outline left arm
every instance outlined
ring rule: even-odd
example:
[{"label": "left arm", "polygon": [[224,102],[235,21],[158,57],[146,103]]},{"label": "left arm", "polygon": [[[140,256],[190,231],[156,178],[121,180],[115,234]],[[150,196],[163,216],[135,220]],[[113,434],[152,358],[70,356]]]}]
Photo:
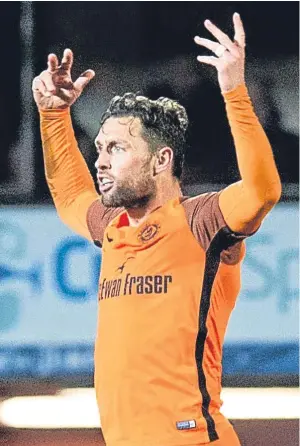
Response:
[{"label": "left arm", "polygon": [[220,193],[219,204],[226,223],[232,231],[247,234],[254,232],[260,225],[264,217],[279,200],[281,193],[281,183],[274,159],[271,147],[266,135],[255,114],[245,85],[244,76],[245,54],[245,36],[242,23],[238,14],[234,14],[233,18],[235,31],[235,39],[233,43],[226,34],[225,34],[209,21],[205,21],[206,28],[216,37],[220,43],[215,42],[205,39],[195,38],[196,43],[206,47],[213,51],[219,57],[205,56],[197,57],[200,62],[207,63],[217,68],[220,87],[226,104],[226,110],[234,141],[241,181],[233,184],[226,188]]},{"label": "left arm", "polygon": [[227,113],[235,145],[241,181],[230,185],[221,192],[219,199],[220,208],[227,224],[233,231],[249,234],[257,229],[266,215],[279,200],[281,192],[281,184],[270,144],[254,112],[245,86],[241,85],[233,91],[224,94],[226,105]]}]

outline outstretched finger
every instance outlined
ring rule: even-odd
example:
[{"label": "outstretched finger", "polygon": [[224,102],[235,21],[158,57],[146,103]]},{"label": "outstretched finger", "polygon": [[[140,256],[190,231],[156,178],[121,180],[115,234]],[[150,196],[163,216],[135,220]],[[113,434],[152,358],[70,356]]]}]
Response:
[{"label": "outstretched finger", "polygon": [[90,81],[90,80],[94,78],[95,74],[96,73],[92,70],[87,70],[83,73],[82,73],[74,83],[74,86],[75,90],[80,91],[82,91],[85,87]]},{"label": "outstretched finger", "polygon": [[52,53],[48,55],[48,69],[47,71],[51,72],[49,73],[53,73],[57,70],[58,66],[58,59],[56,55]]},{"label": "outstretched finger", "polygon": [[61,68],[65,70],[70,70],[72,66],[73,62],[73,52],[69,49],[65,49],[63,55],[63,57],[61,63]]},{"label": "outstretched finger", "polygon": [[245,33],[242,21],[240,16],[238,13],[234,13],[233,18],[234,28],[235,34],[234,39],[238,44],[240,47],[244,48],[245,46]]},{"label": "outstretched finger", "polygon": [[197,56],[197,60],[202,63],[203,63],[217,67],[217,66],[219,62],[219,58],[212,56]]},{"label": "outstretched finger", "polygon": [[205,26],[211,33],[219,42],[222,45],[232,53],[232,54],[237,55],[239,54],[235,45],[228,36],[209,20],[205,20],[205,23],[204,21]]},{"label": "outstretched finger", "polygon": [[216,54],[217,51],[220,46],[220,43],[209,40],[210,39],[201,38],[198,36],[197,35],[194,39],[195,43],[197,43],[197,44],[205,47],[210,50]]}]

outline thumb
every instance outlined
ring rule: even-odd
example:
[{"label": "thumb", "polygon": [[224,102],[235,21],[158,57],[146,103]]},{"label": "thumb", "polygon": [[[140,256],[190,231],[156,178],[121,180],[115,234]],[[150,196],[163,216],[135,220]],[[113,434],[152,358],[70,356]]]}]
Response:
[{"label": "thumb", "polygon": [[82,73],[74,83],[73,85],[74,85],[75,90],[80,91],[82,91],[85,87],[90,81],[90,80],[94,78],[95,74],[96,73],[92,70],[87,70],[83,73]]}]

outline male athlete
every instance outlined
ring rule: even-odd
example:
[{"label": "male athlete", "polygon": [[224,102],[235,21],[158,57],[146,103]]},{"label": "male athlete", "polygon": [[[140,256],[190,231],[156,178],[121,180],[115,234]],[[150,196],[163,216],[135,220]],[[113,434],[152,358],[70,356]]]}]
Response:
[{"label": "male athlete", "polygon": [[199,61],[216,67],[236,150],[241,180],[217,193],[209,193],[191,198],[182,196],[179,184],[185,147],[185,134],[188,122],[184,108],[174,101],[163,97],[155,101],[129,93],[114,98],[102,118],[99,132],[95,142],[98,154],[96,165],[100,196],[96,192],[93,181],[77,146],[72,127],[69,108],[75,101],[94,74],[91,70],[86,71],[73,84],[70,73],[73,59],[72,51],[66,49],[61,64],[53,53],[48,56],[48,68],[33,80],[33,93],[40,113],[46,175],[56,208],[62,220],[75,231],[102,247],[103,256],[98,295],[99,311],[95,353],[95,385],[102,427],[107,446],[198,446],[212,443],[216,446],[235,446],[240,444],[231,424],[220,412],[222,346],[227,325],[239,292],[241,264],[245,251],[243,239],[257,230],[268,212],[278,202],[281,192],[280,181],[269,142],[253,110],[244,80],[245,37],[240,15],[233,15],[235,33],[234,42],[207,19],[204,24],[217,41],[195,37],[196,43],[210,49],[216,56],[198,56]]}]

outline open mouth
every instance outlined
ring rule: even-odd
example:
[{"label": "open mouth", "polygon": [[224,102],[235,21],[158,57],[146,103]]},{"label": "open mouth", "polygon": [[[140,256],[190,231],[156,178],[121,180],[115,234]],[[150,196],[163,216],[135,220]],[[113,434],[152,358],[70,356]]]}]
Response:
[{"label": "open mouth", "polygon": [[99,188],[101,193],[109,191],[113,186],[114,182],[114,181],[108,178],[100,178],[98,179],[99,183]]}]

